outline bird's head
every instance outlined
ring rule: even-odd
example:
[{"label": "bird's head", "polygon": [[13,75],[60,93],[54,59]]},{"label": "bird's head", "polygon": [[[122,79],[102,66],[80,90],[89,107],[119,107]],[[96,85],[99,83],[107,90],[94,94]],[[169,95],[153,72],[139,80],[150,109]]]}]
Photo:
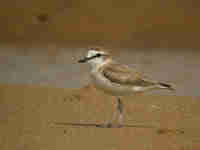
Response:
[{"label": "bird's head", "polygon": [[78,61],[80,63],[86,63],[86,62],[92,65],[93,66],[101,65],[102,64],[107,60],[110,58],[110,54],[109,53],[102,50],[98,48],[89,48],[88,51],[87,55],[83,58]]}]

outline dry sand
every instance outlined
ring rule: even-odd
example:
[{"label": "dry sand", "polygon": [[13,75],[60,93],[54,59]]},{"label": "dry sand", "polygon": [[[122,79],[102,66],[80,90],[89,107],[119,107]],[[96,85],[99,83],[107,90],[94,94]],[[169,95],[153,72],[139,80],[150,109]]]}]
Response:
[{"label": "dry sand", "polygon": [[[68,149],[75,150],[81,149],[86,150],[200,150],[200,121],[199,117],[200,113],[200,101],[194,98],[190,97],[160,96],[146,96],[124,97],[125,111],[125,125],[133,125],[132,127],[114,128],[98,128],[90,124],[100,124],[106,119],[110,118],[113,110],[112,106],[113,98],[98,92],[90,86],[80,89],[70,89],[30,86],[18,85],[0,85],[0,92],[0,149],[3,150],[60,150]],[[81,123],[78,125],[72,125],[72,124]],[[62,124],[54,124],[58,122]]]},{"label": "dry sand", "polygon": [[[200,28],[199,13],[200,1],[172,0],[167,1],[149,0],[108,1],[104,0],[99,1],[91,0],[86,2],[77,0],[70,1],[62,0],[43,1],[37,0],[25,1],[7,0],[0,7],[0,29],[1,35],[0,40],[1,46],[0,55],[0,83],[10,83],[11,85],[0,85],[0,150],[60,150],[64,149],[77,150],[81,149],[88,150],[200,150],[200,118],[200,103],[199,98],[180,96],[137,96],[124,98],[125,110],[125,125],[131,125],[120,128],[97,128],[93,124],[100,124],[105,120],[111,118],[113,98],[99,93],[91,86],[79,89],[69,89],[83,84],[87,79],[86,68],[73,64],[75,56],[80,53],[74,49],[68,49],[68,53],[61,52],[57,47],[86,47],[91,44],[117,48],[134,48],[132,54],[124,50],[124,59],[127,64],[138,64],[148,72],[152,72],[153,76],[163,80],[175,81],[178,86],[176,95],[188,95],[199,96],[199,88],[197,82],[199,78],[199,38]],[[58,87],[71,87],[69,88],[56,88],[33,86],[33,84],[54,85]],[[190,48],[183,51],[172,49],[163,50],[163,48]],[[36,44],[40,47],[51,44],[45,49],[34,48]],[[148,50],[136,52],[136,48],[148,48]],[[1,45],[14,46],[9,51]],[[159,54],[150,48],[159,48]],[[14,85],[19,83],[32,85]],[[14,50],[17,46],[19,49]]]},{"label": "dry sand", "polygon": [[0,43],[16,44],[20,44],[24,45],[26,43],[29,45],[36,44],[53,43],[62,44],[66,46],[84,47],[90,44],[96,44],[111,45],[116,47],[143,48],[200,48],[199,40],[200,30],[199,26],[200,24],[199,18],[200,10],[200,1],[176,0],[169,0],[165,1],[155,0],[128,0],[124,1],[118,0],[113,1],[101,0],[89,0],[85,1],[77,0],[53,0],[49,1],[33,0],[23,0],[19,1],[15,0],[6,0],[0,7],[0,32],[2,36],[0,36]]}]

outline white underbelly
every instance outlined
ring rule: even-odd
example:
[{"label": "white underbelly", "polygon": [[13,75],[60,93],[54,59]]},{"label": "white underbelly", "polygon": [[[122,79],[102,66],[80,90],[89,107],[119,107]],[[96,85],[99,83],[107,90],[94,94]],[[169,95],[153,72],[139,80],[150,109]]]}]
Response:
[{"label": "white underbelly", "polygon": [[105,78],[102,74],[98,73],[93,73],[91,74],[92,78],[92,79],[96,88],[104,91],[105,93],[118,96],[129,95],[135,94],[137,92],[135,91],[134,91],[132,86],[127,86],[114,83]]}]

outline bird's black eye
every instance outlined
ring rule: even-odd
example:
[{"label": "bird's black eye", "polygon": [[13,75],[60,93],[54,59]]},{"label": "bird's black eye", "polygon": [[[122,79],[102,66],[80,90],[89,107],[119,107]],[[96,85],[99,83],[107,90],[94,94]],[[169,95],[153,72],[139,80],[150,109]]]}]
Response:
[{"label": "bird's black eye", "polygon": [[98,57],[102,56],[103,55],[99,53],[95,56]]}]

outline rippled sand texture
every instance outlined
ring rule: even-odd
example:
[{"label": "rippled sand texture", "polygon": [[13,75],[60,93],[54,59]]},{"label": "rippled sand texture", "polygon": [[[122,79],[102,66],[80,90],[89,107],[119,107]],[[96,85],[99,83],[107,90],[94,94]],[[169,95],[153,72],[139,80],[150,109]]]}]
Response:
[{"label": "rippled sand texture", "polygon": [[31,150],[40,149],[53,150],[57,149],[61,150],[68,149],[107,150],[109,149],[114,150],[122,149],[131,150],[135,149],[144,150],[148,149],[151,150],[196,150],[200,149],[200,120],[199,118],[200,112],[199,108],[200,104],[200,100],[188,97],[162,96],[146,96],[124,97],[123,101],[125,105],[125,122],[126,126],[122,128],[96,128],[94,124],[100,124],[106,119],[110,119],[113,109],[112,105],[113,98],[102,94],[96,91],[91,85],[84,88],[75,90],[58,88],[52,88],[33,86],[15,86],[1,85],[0,88],[0,137],[0,149],[4,150],[13,149]]}]

